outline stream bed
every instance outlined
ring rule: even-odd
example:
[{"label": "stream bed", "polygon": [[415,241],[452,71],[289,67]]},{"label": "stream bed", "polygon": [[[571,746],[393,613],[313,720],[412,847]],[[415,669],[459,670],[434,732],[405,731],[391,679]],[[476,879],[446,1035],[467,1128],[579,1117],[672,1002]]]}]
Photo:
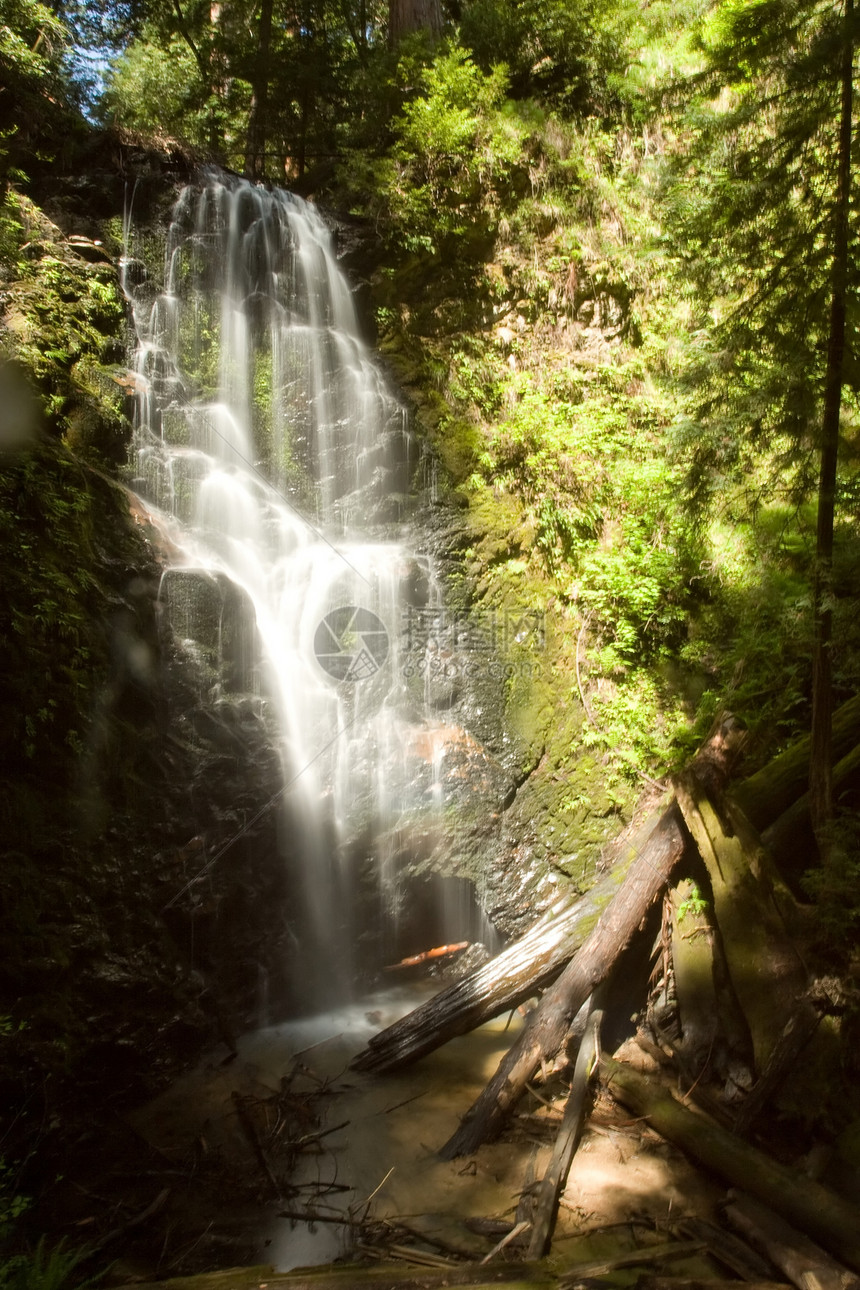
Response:
[{"label": "stream bed", "polygon": [[[225,1190],[207,1216],[199,1214],[198,1258],[218,1257],[218,1246],[240,1249],[243,1261],[282,1271],[332,1262],[347,1255],[381,1254],[395,1242],[442,1253],[442,1257],[481,1259],[497,1244],[500,1235],[474,1231],[467,1223],[493,1218],[501,1231],[514,1223],[522,1194],[545,1169],[552,1148],[554,1115],[545,1092],[530,1097],[511,1133],[473,1156],[445,1163],[435,1154],[496,1067],[523,1019],[502,1017],[456,1040],[404,1071],[383,1077],[350,1071],[349,1062],[375,1032],[415,1006],[428,991],[404,987],[378,992],[347,1007],[250,1032],[239,1040],[233,1061],[216,1052],[163,1094],[126,1118],[166,1160],[187,1161],[196,1156],[218,1161],[220,1179],[235,1179],[233,1198]],[[644,1232],[663,1234],[685,1215],[711,1216],[718,1191],[674,1151],[611,1105],[597,1108],[571,1170],[556,1230],[554,1253],[578,1262],[638,1245]],[[277,1144],[278,1094],[288,1088],[291,1108],[309,1108],[303,1148],[287,1150],[285,1135],[296,1139],[295,1119]],[[255,1110],[258,1135],[280,1197],[267,1177],[241,1123],[237,1102]],[[300,1221],[302,1214],[315,1214],[316,1221]],[[508,1252],[522,1259],[522,1246]],[[200,1266],[192,1248],[190,1266]]]}]

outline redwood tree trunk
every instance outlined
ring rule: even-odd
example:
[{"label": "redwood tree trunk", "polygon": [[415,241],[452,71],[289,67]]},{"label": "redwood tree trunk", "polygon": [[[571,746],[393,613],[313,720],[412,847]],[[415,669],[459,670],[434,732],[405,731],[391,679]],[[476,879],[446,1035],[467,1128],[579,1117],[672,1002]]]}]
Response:
[{"label": "redwood tree trunk", "polygon": [[403,37],[414,31],[425,30],[433,36],[440,36],[442,29],[442,17],[440,0],[389,0],[389,43],[395,47]]}]

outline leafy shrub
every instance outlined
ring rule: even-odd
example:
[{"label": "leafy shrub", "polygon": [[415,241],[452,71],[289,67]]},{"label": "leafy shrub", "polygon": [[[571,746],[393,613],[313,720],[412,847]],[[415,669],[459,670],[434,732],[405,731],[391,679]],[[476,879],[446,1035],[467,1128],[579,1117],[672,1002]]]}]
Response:
[{"label": "leafy shrub", "polygon": [[500,64],[484,74],[473,62],[465,49],[450,44],[417,74],[417,91],[392,122],[393,143],[389,154],[378,165],[374,180],[376,198],[385,208],[379,212],[390,224],[390,236],[406,250],[436,253],[450,239],[489,232],[493,228],[515,178],[522,153],[522,132],[515,115],[503,110],[508,74]]}]

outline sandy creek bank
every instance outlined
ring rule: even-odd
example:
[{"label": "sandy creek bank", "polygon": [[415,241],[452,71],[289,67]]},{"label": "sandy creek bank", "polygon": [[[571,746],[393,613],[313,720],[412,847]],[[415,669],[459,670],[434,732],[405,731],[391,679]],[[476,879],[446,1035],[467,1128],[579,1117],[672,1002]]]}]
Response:
[{"label": "sandy creek bank", "polygon": [[[148,1274],[163,1277],[239,1263],[268,1264],[280,1271],[330,1262],[346,1254],[379,1252],[395,1244],[446,1257],[483,1258],[498,1243],[503,1227],[490,1235],[471,1230],[475,1219],[514,1221],[521,1193],[547,1166],[558,1114],[543,1103],[565,1091],[559,1078],[528,1099],[509,1135],[468,1158],[444,1163],[434,1154],[494,1070],[522,1018],[501,1018],[451,1043],[405,1072],[381,1078],[349,1071],[349,1061],[373,1033],[416,1004],[418,991],[404,988],[375,995],[339,1011],[245,1034],[232,1061],[216,1052],[153,1101],[127,1116],[128,1124],[187,1182],[174,1187],[156,1223],[164,1230],[163,1256]],[[721,1190],[697,1173],[679,1154],[609,1101],[599,1101],[569,1174],[551,1256],[565,1266],[669,1238],[684,1215],[711,1217]],[[699,1275],[709,1266],[697,1258],[671,1264],[673,1271]],[[325,1220],[310,1224],[280,1215],[310,1212]],[[265,1160],[254,1151],[246,1129],[249,1116]],[[501,1257],[524,1257],[514,1246]]]}]

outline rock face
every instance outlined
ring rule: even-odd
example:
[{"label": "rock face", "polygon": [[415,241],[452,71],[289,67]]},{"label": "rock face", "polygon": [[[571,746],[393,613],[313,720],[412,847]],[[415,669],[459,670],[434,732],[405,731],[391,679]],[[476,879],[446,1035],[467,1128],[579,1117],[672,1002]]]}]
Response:
[{"label": "rock face", "polygon": [[244,694],[213,690],[208,666],[168,632],[158,613],[162,571],[153,535],[124,518],[115,490],[100,485],[114,509],[108,526],[113,542],[93,565],[110,605],[109,617],[87,624],[94,654],[106,662],[91,675],[90,717],[69,786],[41,779],[38,765],[20,768],[17,802],[10,802],[3,876],[5,957],[0,982],[3,1012],[14,1024],[2,1074],[13,1102],[26,1098],[31,1079],[71,1079],[78,1089],[109,1084],[119,1090],[148,1088],[204,1044],[265,1020],[269,993],[283,992],[285,871],[276,815],[268,806],[281,787],[280,763],[261,704]]}]

